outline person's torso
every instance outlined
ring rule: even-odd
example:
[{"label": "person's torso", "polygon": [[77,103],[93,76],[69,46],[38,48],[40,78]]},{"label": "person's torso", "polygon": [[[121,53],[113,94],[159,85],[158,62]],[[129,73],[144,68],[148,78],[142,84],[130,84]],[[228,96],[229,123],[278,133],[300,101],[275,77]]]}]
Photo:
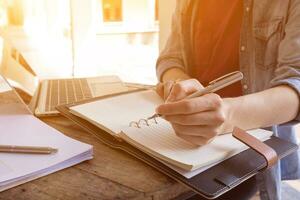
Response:
[{"label": "person's torso", "polygon": [[[199,80],[203,85],[207,85],[211,81],[226,74],[239,70],[239,40],[242,22],[243,12],[243,4],[242,0],[209,0],[207,1],[196,1],[196,3],[189,6],[189,10],[193,10],[194,6],[196,6],[197,10],[194,17],[193,24],[194,29],[191,47],[191,54],[193,65],[194,66],[190,71],[190,76]],[[221,97],[233,97],[242,95],[241,83],[237,82],[217,92]]]},{"label": "person's torso", "polygon": [[[277,66],[278,49],[280,43],[284,37],[284,29],[288,17],[290,0],[243,0],[243,9],[242,26],[239,41],[239,68],[245,77],[242,82],[243,92],[245,94],[251,93],[263,90],[269,87],[269,84],[274,75],[275,70]],[[194,68],[196,67],[192,58],[191,59],[192,52],[193,40],[195,31],[192,25],[196,19],[198,9],[195,5],[193,9],[189,9],[191,4],[197,4],[197,1],[193,0],[184,0],[179,2],[181,3],[181,17],[179,21],[181,27],[180,32],[182,40],[183,54],[186,70],[188,73],[192,74]]]},{"label": "person's torso", "polygon": [[[293,57],[285,57],[283,61],[279,59],[279,50],[280,44],[285,38],[285,29],[288,22],[288,18],[294,8],[289,6],[294,3],[294,0],[243,0],[243,20],[239,42],[239,66],[240,70],[244,75],[244,79],[242,80],[243,92],[245,94],[253,93],[264,90],[270,87],[270,82],[275,76],[275,71],[279,65],[292,63]],[[194,30],[192,24],[195,19],[197,9],[193,9],[189,12],[189,5],[201,0],[179,0],[178,2],[181,9],[177,15],[180,15],[180,19],[177,21],[179,29],[181,48],[182,46],[182,55],[185,69],[188,74],[194,67],[193,61],[190,56],[192,52],[192,41]],[[278,177],[285,179],[296,179],[300,177],[299,161],[300,156],[299,152],[296,152],[288,158],[281,161],[280,165],[275,172],[262,177],[263,182],[258,181],[261,188],[260,192],[266,197],[277,199],[281,193],[275,189],[280,188],[280,183]],[[295,128],[290,123],[283,128],[274,125],[275,135],[291,142],[296,142]],[[285,47],[285,55],[293,55],[293,45],[290,47]],[[300,27],[289,26],[289,33],[294,32],[292,30]],[[293,35],[293,40],[300,41],[300,36]]]}]

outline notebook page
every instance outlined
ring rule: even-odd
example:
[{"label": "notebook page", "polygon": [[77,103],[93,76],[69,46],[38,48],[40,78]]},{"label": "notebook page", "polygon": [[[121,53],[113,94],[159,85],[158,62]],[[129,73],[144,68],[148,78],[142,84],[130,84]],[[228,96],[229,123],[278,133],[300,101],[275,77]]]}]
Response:
[{"label": "notebook page", "polygon": [[[124,129],[128,127],[130,122],[153,115],[157,106],[163,103],[163,100],[159,97],[155,91],[151,90],[146,91],[138,92],[121,95],[84,104],[76,106],[70,108],[72,113],[92,122],[107,131],[115,133],[120,133]],[[107,129],[103,128],[106,127]]]},{"label": "notebook page", "polygon": [[88,78],[87,80],[91,89],[91,91],[94,97],[102,96],[117,93],[124,92],[128,91],[128,89],[118,76],[104,76],[102,77],[98,77]]},{"label": "notebook page", "polygon": [[[139,129],[134,127],[128,128],[121,134],[121,137],[128,142],[136,146],[142,150],[171,164],[186,170],[193,170],[213,164],[225,158],[228,158],[248,148],[247,146],[237,140],[230,134],[228,134],[216,137],[210,144],[200,147],[198,147],[176,136],[170,124],[166,121],[162,119],[158,119],[158,124],[153,124],[150,126],[145,126]],[[261,140],[267,140],[272,134],[272,132],[259,129],[248,132]]]},{"label": "notebook page", "polygon": [[162,160],[158,160],[161,162],[165,165],[172,169],[186,178],[190,179],[191,178],[199,174],[216,165],[220,163],[225,160],[227,159],[223,159],[219,161],[210,165],[204,166],[205,167],[200,167],[196,169],[191,171],[185,170],[176,166],[169,164],[169,163]]},{"label": "notebook page", "polygon": [[47,146],[55,148],[58,148],[58,153],[46,155],[35,154],[0,153],[0,171],[7,171],[4,173],[0,173],[0,192],[2,186],[8,181],[18,179],[42,170],[51,168],[52,166],[61,165],[61,169],[66,167],[64,162],[75,158],[76,163],[83,161],[78,156],[88,153],[92,156],[92,146],[75,140],[66,136],[45,124],[38,119],[31,115],[12,115],[6,116],[2,115],[0,118],[0,144],[3,145],[37,146]]}]

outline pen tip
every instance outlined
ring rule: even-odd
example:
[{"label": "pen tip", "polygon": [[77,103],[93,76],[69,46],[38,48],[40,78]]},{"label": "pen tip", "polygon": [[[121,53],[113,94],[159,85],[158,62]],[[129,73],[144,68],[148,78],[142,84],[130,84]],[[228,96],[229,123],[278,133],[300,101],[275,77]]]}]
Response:
[{"label": "pen tip", "polygon": [[53,149],[55,148],[51,149],[51,153],[57,153],[58,151],[58,149]]}]

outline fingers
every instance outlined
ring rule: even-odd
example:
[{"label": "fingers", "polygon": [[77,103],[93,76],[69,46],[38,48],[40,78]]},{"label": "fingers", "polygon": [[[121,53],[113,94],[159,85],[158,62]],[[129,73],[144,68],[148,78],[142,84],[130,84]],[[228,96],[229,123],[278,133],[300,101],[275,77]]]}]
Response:
[{"label": "fingers", "polygon": [[170,122],[177,136],[191,143],[198,145],[204,145],[212,141],[218,134],[222,132],[224,127],[228,120],[229,112],[229,105],[225,103],[221,97],[213,93],[190,99],[183,99],[188,95],[202,88],[201,84],[196,80],[187,80],[174,85],[173,86],[165,104],[158,106],[156,110],[157,113],[162,115],[166,120]]},{"label": "fingers", "polygon": [[162,98],[164,98],[164,87],[163,83],[158,83],[156,86],[156,91],[158,95]]},{"label": "fingers", "polygon": [[183,99],[187,96],[203,88],[201,84],[196,79],[192,79],[176,83],[173,81],[169,81],[163,84],[157,85],[157,90],[161,97],[166,98],[166,103],[158,107],[156,111],[159,114],[163,115],[165,119],[171,123],[177,136],[189,142],[199,146],[204,145],[212,141],[219,133],[219,129],[225,121],[225,116],[222,111],[223,101],[217,94],[208,94],[201,97],[190,99]]},{"label": "fingers", "polygon": [[225,114],[222,112],[213,111],[209,111],[207,112],[203,112],[187,115],[168,115],[164,116],[164,120],[165,119],[171,123],[173,124],[184,125],[190,125],[188,126],[195,125],[221,125],[225,120]]},{"label": "fingers", "polygon": [[203,87],[199,82],[198,80],[194,79],[188,79],[190,80],[185,80],[177,83],[173,86],[171,91],[167,99],[166,98],[166,102],[172,102],[180,100],[184,98],[190,94],[203,88]]},{"label": "fingers", "polygon": [[175,81],[167,81],[164,85],[164,100],[167,100],[172,89],[175,84]]},{"label": "fingers", "polygon": [[192,136],[183,135],[179,136],[179,137],[188,142],[194,144],[198,146],[202,146],[207,144],[211,142],[213,139],[214,138],[209,139],[202,137],[196,136]]},{"label": "fingers", "polygon": [[171,92],[173,87],[176,83],[176,81],[170,80],[172,81],[168,81],[164,83],[158,83],[156,86],[156,91],[159,95],[161,97],[165,100],[167,100],[169,96],[169,95]]},{"label": "fingers", "polygon": [[172,126],[177,136],[193,144],[200,146],[210,143],[218,134],[218,127],[212,126],[185,126],[174,124],[172,124]]},{"label": "fingers", "polygon": [[168,81],[164,83],[158,83],[156,87],[156,90],[159,95],[167,102],[171,102],[180,100],[192,93],[203,88],[203,86],[195,79],[188,79],[190,80],[178,81],[180,80],[174,81]]},{"label": "fingers", "polygon": [[218,132],[218,126],[207,126],[195,125],[189,126],[174,124],[172,124],[173,129],[174,129],[177,136],[193,136],[202,137],[206,139],[209,139],[214,137],[217,136]]},{"label": "fingers", "polygon": [[169,102],[165,104],[161,105],[157,107],[156,112],[164,116],[171,115],[175,115],[190,114],[207,111],[218,110],[222,105],[222,99],[216,94],[211,93],[213,94],[208,94],[203,96],[191,99],[186,99],[176,102]]}]

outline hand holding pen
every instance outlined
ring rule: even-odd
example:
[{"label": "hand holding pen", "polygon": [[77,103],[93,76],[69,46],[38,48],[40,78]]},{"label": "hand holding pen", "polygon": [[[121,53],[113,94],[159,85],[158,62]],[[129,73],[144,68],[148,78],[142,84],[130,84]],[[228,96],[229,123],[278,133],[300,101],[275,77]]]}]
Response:
[{"label": "hand holding pen", "polygon": [[227,123],[230,111],[228,107],[229,102],[228,99],[222,99],[221,97],[214,93],[215,92],[242,79],[244,75],[240,72],[233,72],[218,79],[212,82],[205,88],[202,87],[200,83],[193,79],[179,82],[173,88],[165,104],[161,105],[157,107],[156,114],[148,118],[149,119],[160,116],[170,122],[176,133],[179,137],[197,145],[203,145],[210,142],[214,137],[226,130]]}]

